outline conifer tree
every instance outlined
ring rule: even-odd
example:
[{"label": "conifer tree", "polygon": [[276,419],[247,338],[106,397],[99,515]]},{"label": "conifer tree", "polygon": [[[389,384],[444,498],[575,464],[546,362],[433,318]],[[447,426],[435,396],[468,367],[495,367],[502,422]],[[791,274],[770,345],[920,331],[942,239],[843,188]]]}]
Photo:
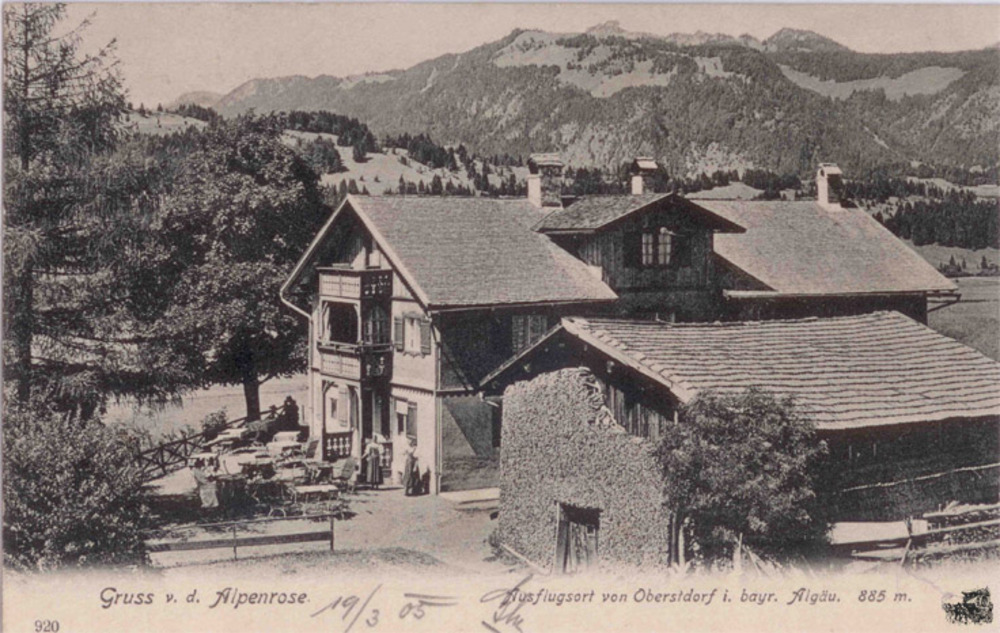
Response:
[{"label": "conifer tree", "polygon": [[4,176],[5,238],[3,244],[4,268],[4,366],[16,385],[16,397],[22,402],[29,402],[33,390],[47,397],[51,404],[88,418],[108,394],[131,390],[144,383],[142,368],[129,365],[129,346],[135,342],[124,317],[129,302],[113,284],[125,264],[130,232],[142,219],[150,201],[141,195],[147,177],[140,157],[126,151],[115,153],[122,136],[117,122],[126,112],[127,100],[116,67],[113,42],[93,55],[80,53],[80,36],[87,22],[60,36],[56,27],[65,15],[65,5],[24,3],[4,6]]}]

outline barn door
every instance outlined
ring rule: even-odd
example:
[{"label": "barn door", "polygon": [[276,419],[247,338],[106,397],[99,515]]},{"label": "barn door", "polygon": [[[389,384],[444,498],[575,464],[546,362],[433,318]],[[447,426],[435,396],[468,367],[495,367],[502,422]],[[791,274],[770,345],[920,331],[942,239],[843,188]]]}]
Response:
[{"label": "barn door", "polygon": [[557,568],[560,573],[571,574],[586,570],[597,564],[598,552],[599,511],[561,504],[560,520],[557,536]]}]

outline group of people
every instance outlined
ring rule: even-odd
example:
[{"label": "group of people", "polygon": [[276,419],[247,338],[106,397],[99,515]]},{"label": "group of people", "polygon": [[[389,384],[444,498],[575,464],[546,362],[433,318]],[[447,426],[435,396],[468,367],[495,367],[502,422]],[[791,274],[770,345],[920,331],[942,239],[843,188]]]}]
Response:
[{"label": "group of people", "polygon": [[208,465],[204,459],[196,459],[194,463],[191,467],[191,471],[195,480],[202,508],[205,509],[215,509],[219,507],[218,491],[216,482],[215,469],[208,470]]},{"label": "group of people", "polygon": [[248,424],[247,428],[255,434],[254,439],[259,442],[267,444],[278,432],[300,431],[299,416],[299,409],[297,403],[291,396],[286,396],[282,409],[279,413],[277,406],[271,405],[267,416],[260,420]]},{"label": "group of people", "polygon": [[[382,469],[382,457],[385,447],[386,440],[381,435],[376,433],[366,444],[362,459],[361,469],[366,481],[373,489],[377,489],[384,484],[384,477]],[[424,493],[423,482],[420,472],[420,467],[416,452],[416,442],[411,437],[404,452],[404,463],[402,471],[402,482],[405,494],[411,496]]]}]

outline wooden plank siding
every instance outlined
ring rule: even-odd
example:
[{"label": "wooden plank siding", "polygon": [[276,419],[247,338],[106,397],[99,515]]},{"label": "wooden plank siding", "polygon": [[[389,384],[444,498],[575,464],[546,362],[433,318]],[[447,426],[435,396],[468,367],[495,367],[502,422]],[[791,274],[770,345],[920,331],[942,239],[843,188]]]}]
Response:
[{"label": "wooden plank siding", "polygon": [[612,380],[606,377],[604,385],[605,391],[605,400],[615,419],[632,435],[656,441],[662,436],[666,424],[673,416],[672,408],[661,399],[655,397],[655,392],[636,389],[633,380]]},{"label": "wooden plank siding", "polygon": [[[589,266],[600,268],[601,279],[619,295],[619,300],[605,311],[619,315],[685,321],[710,321],[719,319],[722,312],[721,285],[717,282],[713,246],[714,237],[711,230],[697,224],[676,208],[646,212],[623,220],[597,233],[580,236],[551,235],[552,239],[563,248],[574,253]],[[630,260],[628,240],[638,240],[644,231],[654,231],[662,228],[686,240],[688,256],[664,266],[641,266]]]},{"label": "wooden plank siding", "polygon": [[[711,260],[713,237],[712,232],[683,219],[675,210],[650,212],[623,221],[610,229],[582,239],[577,250],[579,257],[589,265],[602,267],[602,280],[617,292],[642,289],[702,289],[711,286],[713,275],[713,264]],[[625,243],[630,235],[662,226],[690,240],[691,255],[690,266],[671,265],[664,267],[634,267],[626,264]]]}]

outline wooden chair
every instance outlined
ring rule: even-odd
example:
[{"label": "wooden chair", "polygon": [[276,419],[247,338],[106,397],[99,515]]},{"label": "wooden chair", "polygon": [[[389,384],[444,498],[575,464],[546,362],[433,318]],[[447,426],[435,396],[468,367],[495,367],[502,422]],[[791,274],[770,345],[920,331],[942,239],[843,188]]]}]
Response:
[{"label": "wooden chair", "polygon": [[315,460],[318,450],[319,446],[319,442],[318,438],[313,440],[310,440],[306,447],[305,454],[306,459],[311,460]]},{"label": "wooden chair", "polygon": [[352,457],[347,457],[335,465],[335,470],[332,479],[334,484],[338,485],[343,491],[354,493],[356,490],[356,460]]}]

